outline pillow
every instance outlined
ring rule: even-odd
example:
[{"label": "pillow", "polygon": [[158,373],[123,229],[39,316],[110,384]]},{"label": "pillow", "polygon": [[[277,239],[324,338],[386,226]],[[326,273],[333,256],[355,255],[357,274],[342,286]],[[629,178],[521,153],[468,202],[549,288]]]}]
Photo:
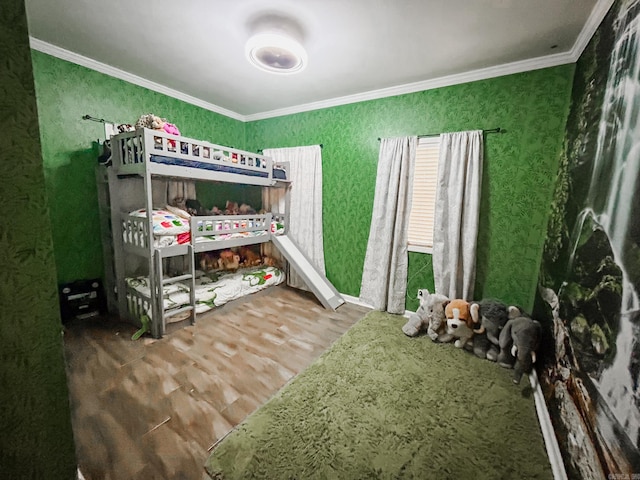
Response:
[{"label": "pillow", "polygon": [[[153,228],[153,235],[177,235],[189,232],[190,230],[189,221],[165,210],[152,210]],[[143,218],[147,218],[147,214],[145,209],[139,209],[129,213],[130,216]]]},{"label": "pillow", "polygon": [[188,212],[178,207],[169,205],[166,205],[165,208],[168,211],[180,217],[188,220],[191,216]]}]

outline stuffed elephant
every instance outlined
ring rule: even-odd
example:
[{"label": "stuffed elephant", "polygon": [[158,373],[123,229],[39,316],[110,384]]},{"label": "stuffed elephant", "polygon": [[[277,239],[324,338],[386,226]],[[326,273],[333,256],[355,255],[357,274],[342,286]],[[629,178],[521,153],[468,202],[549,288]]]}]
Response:
[{"label": "stuffed elephant", "polygon": [[473,340],[473,350],[475,355],[480,358],[496,362],[499,354],[499,337],[502,330],[509,319],[521,316],[521,310],[515,306],[507,306],[503,303],[497,300],[486,299],[479,302],[472,303],[470,307],[470,313],[475,325]]},{"label": "stuffed elephant", "polygon": [[500,353],[498,357],[498,362],[502,367],[514,369],[513,378],[513,382],[517,384],[519,383],[523,374],[531,372],[532,367],[536,360],[536,352],[539,347],[541,338],[542,331],[541,324],[537,321],[525,315],[522,315],[508,320],[499,336]]},{"label": "stuffed elephant", "polygon": [[446,322],[444,311],[444,303],[449,300],[446,296],[439,294],[432,294],[426,289],[419,289],[417,297],[420,301],[420,305],[416,312],[412,314],[407,322],[402,328],[403,332],[409,336],[415,336],[425,329],[429,337],[434,341],[438,341],[439,337],[443,332]]}]

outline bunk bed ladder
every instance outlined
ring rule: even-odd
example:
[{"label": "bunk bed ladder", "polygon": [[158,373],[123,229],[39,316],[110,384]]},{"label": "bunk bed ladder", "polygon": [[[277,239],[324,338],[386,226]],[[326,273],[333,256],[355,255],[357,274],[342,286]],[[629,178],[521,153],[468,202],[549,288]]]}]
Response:
[{"label": "bunk bed ladder", "polygon": [[[195,304],[195,259],[193,245],[187,245],[188,273],[174,277],[164,278],[162,256],[160,250],[155,250],[154,258],[156,277],[156,286],[157,290],[156,297],[157,301],[155,307],[157,314],[153,317],[160,319],[156,325],[152,329],[152,335],[158,338],[164,335],[166,330],[166,322],[167,318],[181,314],[185,312],[190,312],[189,318],[191,324],[195,324],[196,309]],[[178,282],[183,282],[189,279],[190,300],[190,304],[180,308],[167,312],[164,311],[164,302],[163,287],[170,284]]]}]

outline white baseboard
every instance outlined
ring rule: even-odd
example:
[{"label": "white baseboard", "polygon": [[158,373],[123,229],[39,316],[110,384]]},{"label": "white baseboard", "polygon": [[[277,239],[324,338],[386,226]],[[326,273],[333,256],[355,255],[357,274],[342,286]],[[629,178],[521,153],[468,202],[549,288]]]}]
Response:
[{"label": "white baseboard", "polygon": [[534,393],[534,397],[537,414],[547,453],[554,477],[554,480],[568,480],[568,479],[555,433],[538,378],[535,368],[529,375],[530,382]]},{"label": "white baseboard", "polygon": [[[346,294],[340,293],[340,294],[344,299],[346,301],[353,304],[364,307],[372,309],[374,308],[370,305],[366,303],[361,301],[358,297],[354,297]],[[411,314],[416,313],[411,311],[405,310],[404,317],[409,318]]]},{"label": "white baseboard", "polygon": [[361,301],[358,297],[354,297],[346,294],[340,293],[340,294],[344,299],[346,301],[353,304],[364,307],[373,309],[374,308],[370,305],[366,303]]}]

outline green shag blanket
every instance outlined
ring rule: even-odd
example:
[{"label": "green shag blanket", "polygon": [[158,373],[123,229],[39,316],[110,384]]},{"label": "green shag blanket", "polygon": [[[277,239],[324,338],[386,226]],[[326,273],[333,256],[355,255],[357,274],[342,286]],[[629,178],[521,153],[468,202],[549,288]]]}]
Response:
[{"label": "green shag blanket", "polygon": [[356,324],[312,365],[294,379],[218,444],[206,462],[206,471],[214,479],[397,479],[553,479],[536,415],[532,391],[527,378],[519,385],[512,384],[511,371],[447,344],[435,344],[426,336],[408,338],[401,330],[405,317],[372,311]]}]

